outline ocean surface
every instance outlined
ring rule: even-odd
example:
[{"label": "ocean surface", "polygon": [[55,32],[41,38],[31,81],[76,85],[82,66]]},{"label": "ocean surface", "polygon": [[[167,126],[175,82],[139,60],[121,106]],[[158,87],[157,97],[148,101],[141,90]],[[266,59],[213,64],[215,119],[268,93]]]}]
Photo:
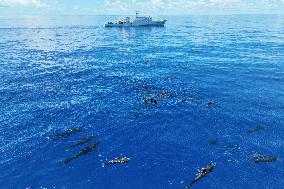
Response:
[{"label": "ocean surface", "polygon": [[[272,15],[235,15],[233,16],[153,16],[159,19],[167,19],[166,27],[116,28],[104,28],[104,22],[115,20],[116,16],[67,16],[47,17],[43,16],[19,17],[0,17],[0,189],[121,189],[173,189],[184,188],[189,185],[201,168],[213,163],[215,164],[213,171],[193,185],[192,189],[284,189],[284,16]],[[250,157],[256,153],[261,154],[267,158],[276,156],[276,162],[255,163],[256,158]],[[131,159],[128,163],[104,165],[108,160],[125,156]],[[66,150],[77,142],[89,136],[93,137],[92,141]],[[89,146],[97,141],[96,149]],[[71,157],[72,161],[62,164]]]}]

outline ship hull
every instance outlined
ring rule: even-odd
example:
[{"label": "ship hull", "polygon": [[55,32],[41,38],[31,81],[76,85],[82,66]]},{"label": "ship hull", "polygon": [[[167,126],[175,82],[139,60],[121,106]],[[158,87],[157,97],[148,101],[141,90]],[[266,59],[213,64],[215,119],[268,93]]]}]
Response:
[{"label": "ship hull", "polygon": [[153,27],[164,27],[165,24],[167,20],[160,20],[162,21],[158,21],[144,22],[133,22],[118,24],[120,23],[106,24],[105,23],[105,27],[144,27],[148,26]]}]

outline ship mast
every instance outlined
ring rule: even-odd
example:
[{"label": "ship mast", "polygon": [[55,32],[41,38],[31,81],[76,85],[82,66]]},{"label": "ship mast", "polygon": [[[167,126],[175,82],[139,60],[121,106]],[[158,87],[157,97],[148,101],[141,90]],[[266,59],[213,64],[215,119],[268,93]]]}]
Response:
[{"label": "ship mast", "polygon": [[136,11],[136,18],[138,18],[139,12],[140,11]]}]

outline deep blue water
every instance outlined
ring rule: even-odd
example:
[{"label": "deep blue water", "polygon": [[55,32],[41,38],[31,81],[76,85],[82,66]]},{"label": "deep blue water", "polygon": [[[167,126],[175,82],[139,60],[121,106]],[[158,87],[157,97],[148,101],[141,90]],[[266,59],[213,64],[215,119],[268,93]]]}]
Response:
[{"label": "deep blue water", "polygon": [[[213,162],[216,166],[212,173],[195,184],[192,188],[201,189],[259,189],[277,189],[284,188],[284,61],[284,16],[253,16],[170,16],[160,17],[168,20],[165,28],[103,28],[104,23],[115,18],[114,16],[11,17],[0,17],[0,184],[2,189],[49,188],[67,189],[71,188],[98,189],[170,189],[183,188],[192,181],[199,169]],[[94,141],[100,141],[96,149],[90,153],[62,166],[59,162],[75,154],[90,143],[75,148],[67,152],[66,149],[77,141],[89,135],[95,135]],[[249,155],[253,153],[278,156],[276,162],[256,164]],[[48,140],[49,136],[73,128],[83,128],[82,132],[75,133],[69,137],[56,140]],[[124,156],[131,158],[127,164],[101,167],[106,160]],[[144,99],[151,97],[160,101],[156,104],[145,103]],[[159,96],[162,91],[168,91],[172,96],[164,97]],[[261,129],[251,133],[246,133],[258,125],[262,125]],[[208,106],[208,102],[213,102],[212,106]]]}]

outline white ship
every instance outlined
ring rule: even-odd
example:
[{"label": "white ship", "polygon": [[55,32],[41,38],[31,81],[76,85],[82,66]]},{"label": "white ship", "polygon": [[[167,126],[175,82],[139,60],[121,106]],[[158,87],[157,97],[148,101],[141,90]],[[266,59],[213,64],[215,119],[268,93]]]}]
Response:
[{"label": "white ship", "polygon": [[105,27],[130,27],[147,26],[158,26],[163,27],[165,24],[167,20],[152,20],[152,17],[148,16],[141,16],[137,15],[140,13],[136,12],[136,16],[135,20],[131,20],[130,17],[126,17],[125,19],[119,19],[115,22],[107,22],[109,23],[105,24]]}]

